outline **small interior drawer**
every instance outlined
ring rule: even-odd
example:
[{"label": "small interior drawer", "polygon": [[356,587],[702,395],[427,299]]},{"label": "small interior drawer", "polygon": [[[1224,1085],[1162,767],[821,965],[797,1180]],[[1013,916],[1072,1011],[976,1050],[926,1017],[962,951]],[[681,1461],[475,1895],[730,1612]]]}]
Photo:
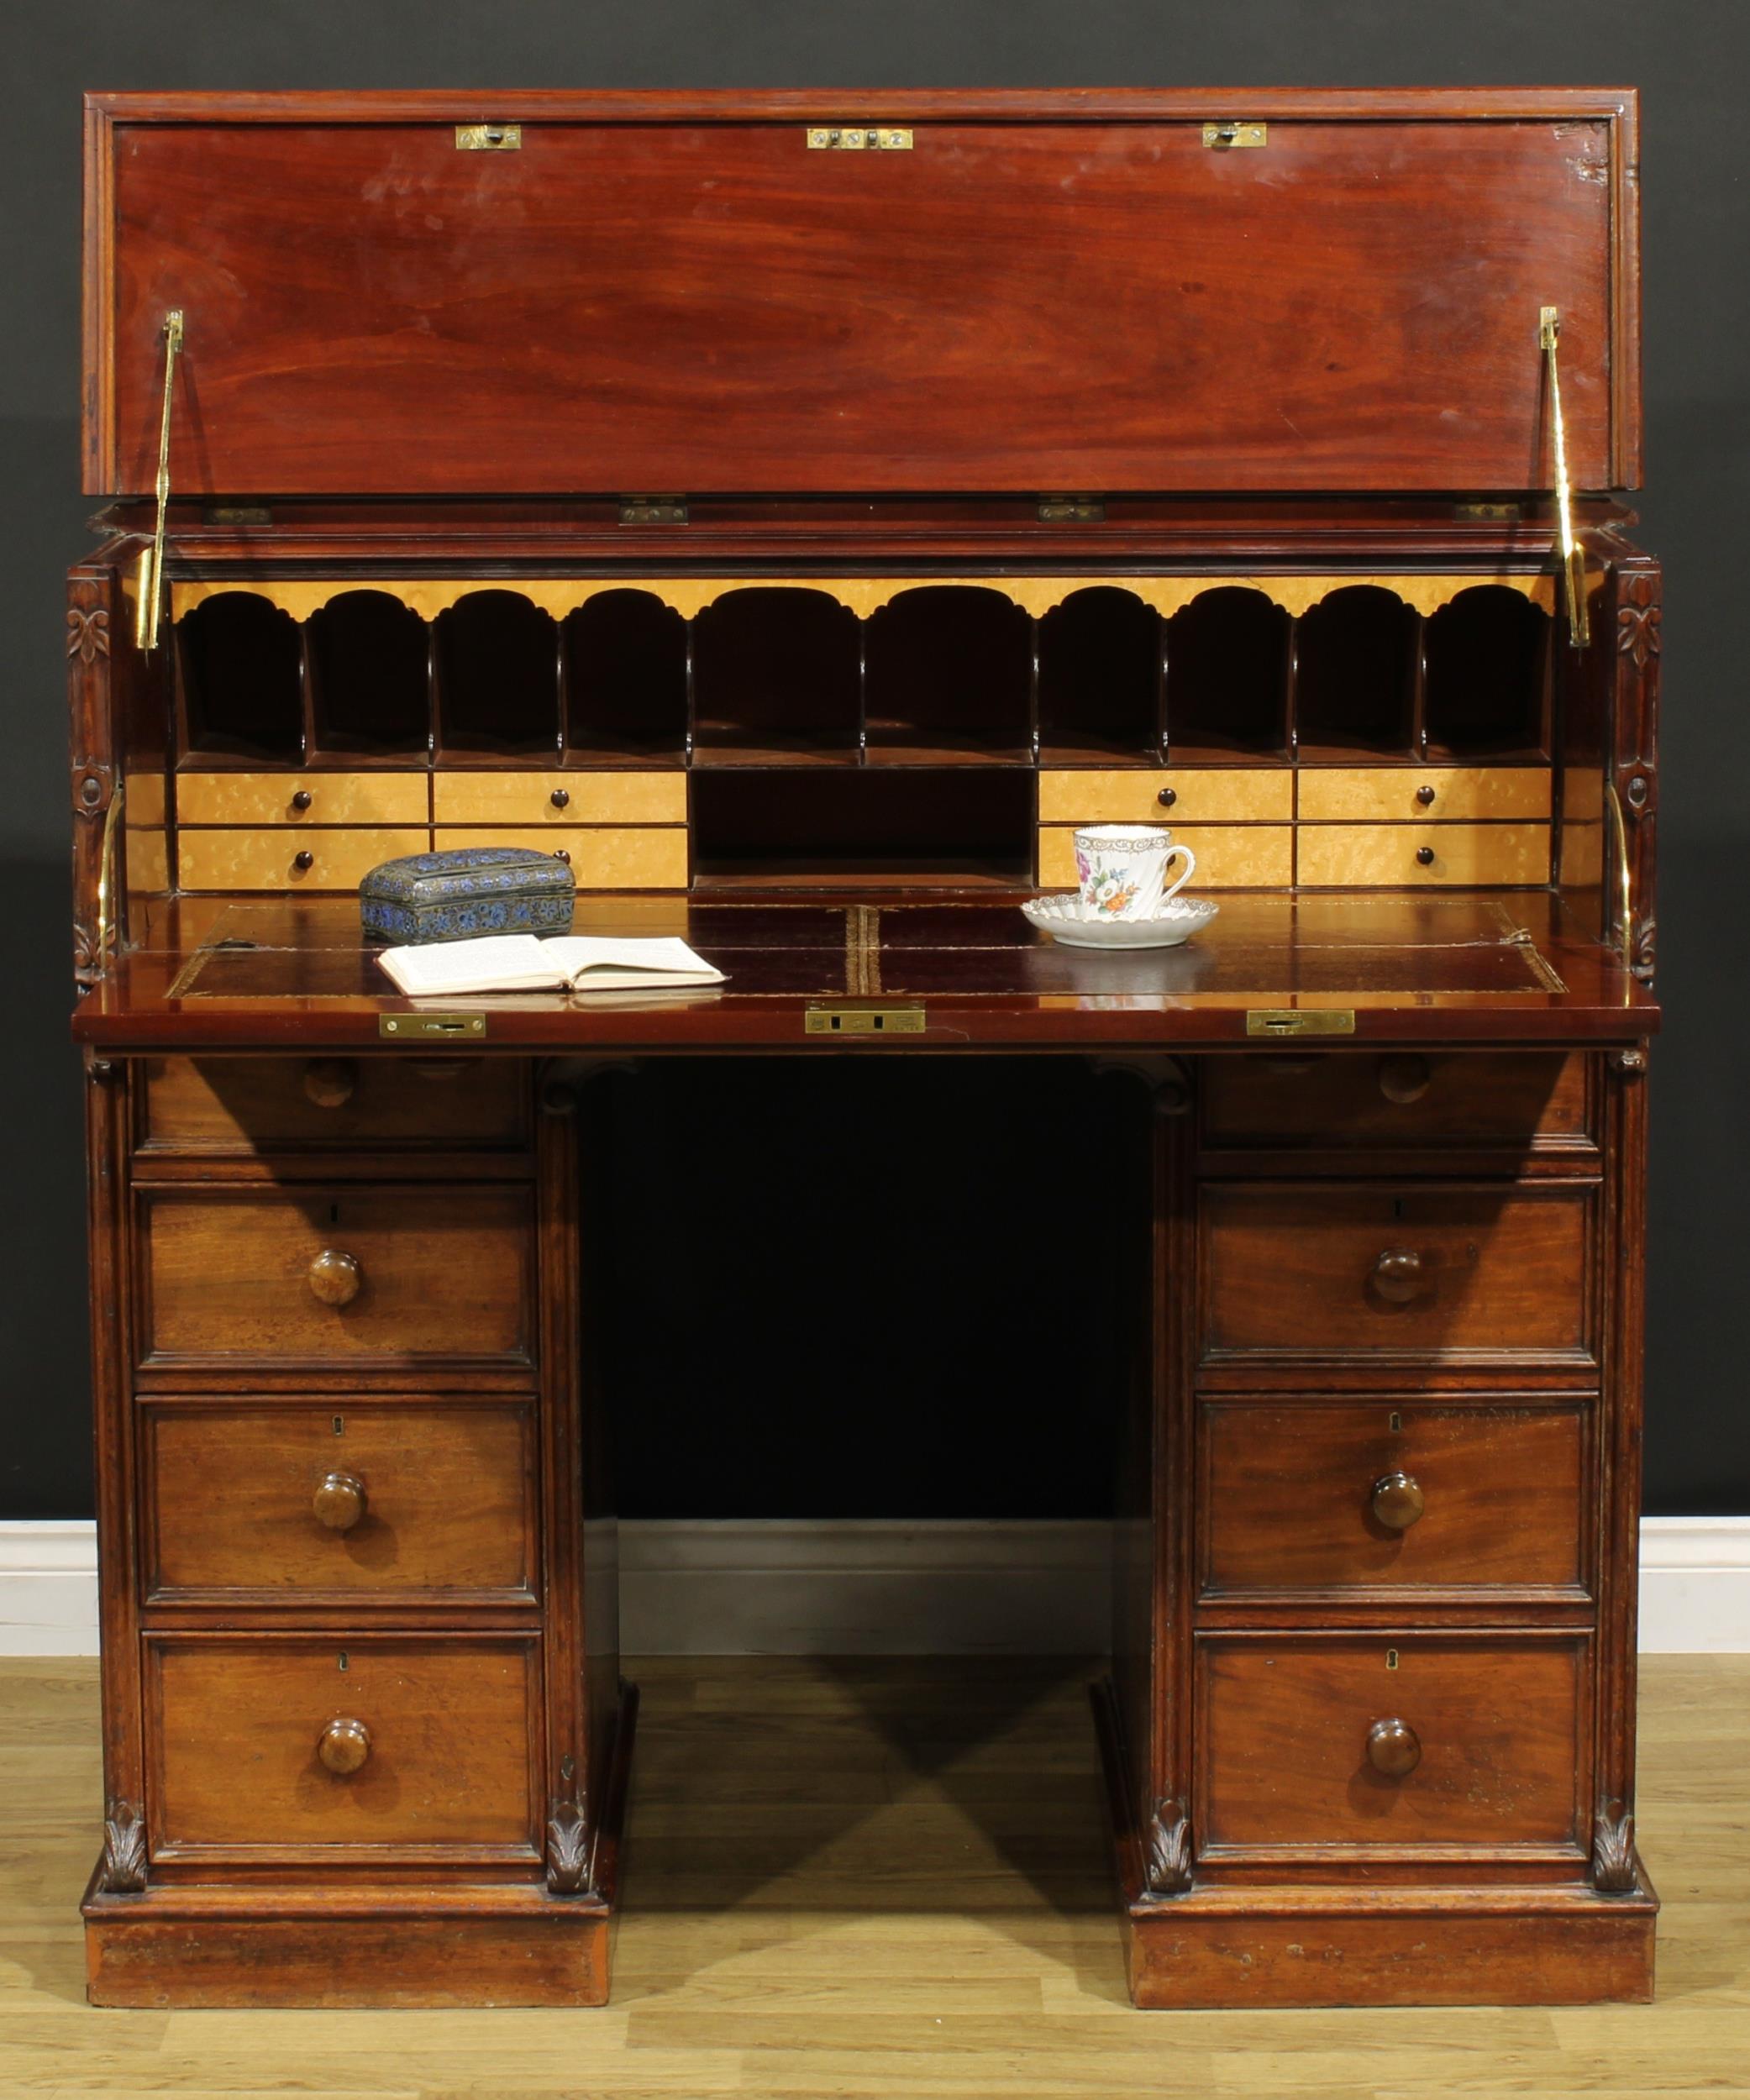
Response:
[{"label": "small interior drawer", "polygon": [[686,781],[681,770],[528,771],[457,769],[439,771],[434,777],[434,818],[438,824],[533,826],[684,824],[686,820]]},{"label": "small interior drawer", "polygon": [[192,825],[242,826],[298,824],[311,826],[423,825],[428,819],[428,776],[424,773],[381,771],[348,772],[289,769],[260,772],[181,772],[176,776],[176,816],[179,822]]},{"label": "small interior drawer", "polygon": [[155,1604],[206,1596],[259,1603],[415,1598],[509,1602],[528,1600],[536,1585],[533,1425],[525,1403],[374,1403],[339,1394],[325,1401],[253,1404],[191,1399],[142,1401],[143,1590]]},{"label": "small interior drawer", "polygon": [[334,1147],[513,1148],[528,1142],[526,1068],[518,1060],[396,1055],[359,1058],[161,1058],[140,1060],[141,1144],[149,1150],[230,1154]]},{"label": "small interior drawer", "polygon": [[1547,767],[1399,766],[1356,768],[1307,766],[1299,774],[1299,814],[1302,819],[1353,822],[1412,822],[1435,820],[1548,820],[1552,813],[1552,774]]},{"label": "small interior drawer", "polygon": [[1294,814],[1294,775],[1285,768],[1257,767],[1043,770],[1039,778],[1039,815],[1042,823],[1192,823],[1289,822]]},{"label": "small interior drawer", "polygon": [[391,1189],[344,1185],[305,1190],[174,1186],[140,1191],[145,1293],[139,1312],[144,1364],[233,1368],[436,1363],[526,1365],[533,1354],[533,1232],[528,1192],[516,1189],[442,1186]]},{"label": "small interior drawer", "polygon": [[[1293,880],[1293,829],[1289,825],[1171,825],[1175,841],[1190,847],[1197,863],[1190,888],[1196,890],[1287,887]],[[1074,826],[1042,826],[1039,833],[1039,884],[1043,888],[1075,888],[1078,883],[1074,850]],[[1177,869],[1169,864],[1167,879],[1174,879]]]},{"label": "small interior drawer", "polygon": [[1301,1851],[1329,1856],[1331,1847],[1445,1854],[1579,1853],[1582,1803],[1590,1798],[1586,1637],[1380,1635],[1203,1635],[1196,1641],[1199,1850],[1239,1857]]},{"label": "small interior drawer", "polygon": [[440,828],[436,834],[437,851],[480,846],[512,846],[554,853],[570,865],[578,889],[585,890],[684,890],[688,883],[688,835],[685,827],[580,827],[567,831],[560,844],[552,829],[535,827],[526,828]]},{"label": "small interior drawer", "polygon": [[1367,1401],[1205,1401],[1200,1409],[1200,1586],[1206,1599],[1334,1590],[1531,1588],[1579,1592],[1583,1581],[1582,1488],[1585,1469],[1585,1403],[1553,1406],[1506,1402],[1443,1407],[1384,1397]]},{"label": "small interior drawer", "polygon": [[1299,828],[1298,882],[1310,887],[1524,886],[1545,885],[1549,880],[1551,843],[1548,823],[1410,824],[1302,824]]},{"label": "small interior drawer", "polygon": [[1595,1352],[1588,1267],[1592,1194],[1590,1185],[1554,1182],[1516,1186],[1210,1184],[1200,1192],[1203,1360],[1405,1361],[1444,1367],[1537,1361],[1590,1366]]},{"label": "small interior drawer", "polygon": [[281,828],[181,828],[176,835],[180,888],[191,892],[255,891],[355,891],[363,876],[382,862],[431,850],[428,829],[384,828],[335,828],[306,832]]},{"label": "small interior drawer", "polygon": [[1208,1147],[1279,1147],[1311,1150],[1338,1144],[1343,1151],[1394,1148],[1519,1148],[1584,1145],[1589,1135],[1585,1057],[1543,1053],[1298,1053],[1261,1049],[1243,1054],[1208,1058],[1203,1062],[1201,1092],[1202,1140]]},{"label": "small interior drawer", "polygon": [[330,1869],[355,1857],[460,1850],[518,1856],[535,1852],[539,1800],[531,1768],[531,1746],[539,1741],[539,1662],[536,1641],[523,1636],[176,1635],[149,1634],[145,1645],[149,1845],[155,1859],[176,1854],[319,1859]]}]

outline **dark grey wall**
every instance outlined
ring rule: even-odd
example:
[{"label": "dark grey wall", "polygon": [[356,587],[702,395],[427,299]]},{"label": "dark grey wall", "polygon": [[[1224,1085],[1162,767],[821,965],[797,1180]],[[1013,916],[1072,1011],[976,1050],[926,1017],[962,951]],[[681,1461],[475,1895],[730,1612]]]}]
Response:
[{"label": "dark grey wall", "polygon": [[[1746,622],[1744,521],[1750,514],[1750,191],[1742,168],[1750,12],[1711,0],[1475,1],[1445,10],[1411,0],[907,0],[837,6],[818,0],[89,0],[81,7],[9,0],[4,24],[13,86],[0,137],[0,288],[5,331],[0,391],[0,700],[8,764],[0,778],[0,910],[5,927],[3,1057],[5,1382],[0,1403],[0,1515],[76,1515],[89,1508],[77,1075],[66,1042],[66,829],[60,570],[84,543],[76,462],[79,93],[87,87],[1180,84],[1634,83],[1643,90],[1648,478],[1642,536],[1667,561],[1660,983],[1672,1018],[1655,1062],[1648,1506],[1660,1511],[1750,1511],[1743,1202],[1750,1136],[1735,1054],[1747,1038],[1747,801],[1750,801],[1750,718],[1733,632]],[[932,1507],[1032,1512],[1052,1505],[1062,1457],[1039,1434],[1016,1439],[1005,1463],[957,1441],[940,1452]],[[859,1463],[859,1442],[826,1406],[810,1467],[768,1470],[768,1510],[867,1507],[842,1487]],[[758,1482],[727,1478],[724,1507],[757,1507]]]}]

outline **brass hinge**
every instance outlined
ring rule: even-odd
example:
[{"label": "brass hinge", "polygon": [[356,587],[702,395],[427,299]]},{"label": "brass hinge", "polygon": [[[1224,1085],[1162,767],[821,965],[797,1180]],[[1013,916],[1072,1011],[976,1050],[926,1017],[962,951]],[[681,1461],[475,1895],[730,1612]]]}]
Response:
[{"label": "brass hinge", "polygon": [[925,1033],[927,1023],[926,1010],[921,1006],[901,1006],[878,1008],[855,1008],[814,1005],[807,1010],[804,1031],[809,1034],[870,1035]]},{"label": "brass hinge", "polygon": [[1038,504],[1038,520],[1042,523],[1072,522],[1080,523],[1103,522],[1106,513],[1104,500],[1089,496],[1050,496],[1039,498]]},{"label": "brass hinge", "polygon": [[1353,1035],[1355,1032],[1355,1012],[1352,1010],[1285,1010],[1259,1009],[1246,1011],[1246,1033],[1249,1036],[1273,1037],[1316,1035]]},{"label": "brass hinge", "polygon": [[1262,148],[1267,144],[1268,124],[1264,123],[1229,122],[1206,123],[1202,128],[1202,143],[1205,147],[1222,150],[1245,148]]},{"label": "brass hinge", "polygon": [[486,1034],[486,1016],[482,1013],[469,1014],[431,1014],[381,1016],[379,1021],[379,1038],[409,1041],[439,1039],[483,1039]]},{"label": "brass hinge", "polygon": [[869,127],[833,126],[807,128],[807,145],[811,150],[900,151],[912,150],[913,134],[911,129]]},{"label": "brass hinge", "polygon": [[1523,506],[1518,502],[1505,501],[1459,501],[1453,506],[1453,519],[1461,522],[1512,522],[1523,516]]},{"label": "brass hinge", "polygon": [[619,503],[618,521],[621,525],[684,525],[689,522],[688,505],[684,499],[672,496],[623,497]]},{"label": "brass hinge", "polygon": [[477,151],[520,151],[523,129],[519,124],[480,123],[455,126],[455,144],[458,150]]}]

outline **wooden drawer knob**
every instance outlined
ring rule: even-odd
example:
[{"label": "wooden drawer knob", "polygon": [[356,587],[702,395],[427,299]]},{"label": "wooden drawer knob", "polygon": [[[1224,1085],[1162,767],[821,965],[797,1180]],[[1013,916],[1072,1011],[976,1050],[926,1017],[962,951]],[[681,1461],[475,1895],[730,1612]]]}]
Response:
[{"label": "wooden drawer knob", "polygon": [[362,1284],[362,1273],[357,1260],[350,1254],[334,1249],[323,1249],[311,1260],[307,1273],[307,1286],[317,1300],[329,1306],[342,1306],[352,1301]]},{"label": "wooden drawer knob", "polygon": [[292,795],[290,806],[292,811],[300,814],[307,811],[312,807],[313,799],[311,791],[301,788]]},{"label": "wooden drawer knob", "polygon": [[309,1101],[323,1109],[336,1109],[344,1105],[351,1098],[357,1084],[356,1064],[348,1059],[324,1058],[311,1060],[306,1067],[302,1087]]},{"label": "wooden drawer knob", "polygon": [[1394,1530],[1405,1531],[1416,1522],[1424,1512],[1425,1502],[1423,1493],[1415,1478],[1399,1469],[1378,1478],[1371,1489],[1370,1500],[1373,1515],[1383,1525]]},{"label": "wooden drawer knob", "polygon": [[1437,791],[1432,785],[1425,784],[1416,787],[1415,800],[1424,809],[1430,807],[1435,802]]},{"label": "wooden drawer knob", "polygon": [[1434,850],[1431,846],[1424,845],[1416,849],[1415,858],[1417,864],[1424,868],[1432,866],[1435,863],[1436,854]]},{"label": "wooden drawer knob", "polygon": [[1158,793],[1157,801],[1160,806],[1170,808],[1175,806],[1178,798],[1175,790],[1169,786],[1162,788]]},{"label": "wooden drawer knob", "polygon": [[339,1776],[349,1776],[359,1771],[368,1759],[371,1746],[369,1730],[362,1721],[351,1718],[336,1718],[325,1727],[318,1740],[318,1755],[327,1770]]},{"label": "wooden drawer knob", "polygon": [[1388,1101],[1402,1105],[1413,1104],[1427,1094],[1432,1080],[1432,1069],[1426,1057],[1406,1054],[1381,1058],[1378,1069],[1378,1083],[1381,1094]]},{"label": "wooden drawer knob", "polygon": [[1366,1746],[1368,1759],[1374,1769],[1387,1777],[1401,1778],[1415,1770],[1421,1760],[1422,1746],[1415,1730],[1401,1719],[1391,1718],[1374,1721],[1369,1731]]},{"label": "wooden drawer knob", "polygon": [[1393,1303],[1407,1303],[1429,1290],[1432,1281],[1424,1270],[1420,1253],[1413,1250],[1395,1248],[1383,1251],[1377,1258],[1371,1274],[1372,1285],[1381,1297]]},{"label": "wooden drawer knob", "polygon": [[292,865],[293,872],[299,874],[307,873],[313,865],[313,853],[307,849],[300,851],[294,855]]},{"label": "wooden drawer knob", "polygon": [[317,1485],[313,1499],[313,1514],[319,1524],[335,1532],[345,1532],[355,1526],[365,1514],[368,1499],[365,1485],[354,1474],[342,1470],[329,1471]]},{"label": "wooden drawer knob", "polygon": [[569,805],[571,798],[568,790],[562,787],[553,790],[549,799],[551,805],[555,810],[564,811]]}]

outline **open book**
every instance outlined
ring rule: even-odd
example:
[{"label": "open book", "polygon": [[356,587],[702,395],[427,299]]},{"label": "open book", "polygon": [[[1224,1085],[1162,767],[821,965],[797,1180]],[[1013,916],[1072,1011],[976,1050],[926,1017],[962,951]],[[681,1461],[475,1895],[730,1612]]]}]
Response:
[{"label": "open book", "polygon": [[377,959],[399,990],[409,998],[567,988],[581,992],[665,989],[714,984],[724,981],[724,973],[707,963],[678,937],[612,938],[597,937],[512,935],[486,937],[442,943],[392,947],[381,952]]}]

